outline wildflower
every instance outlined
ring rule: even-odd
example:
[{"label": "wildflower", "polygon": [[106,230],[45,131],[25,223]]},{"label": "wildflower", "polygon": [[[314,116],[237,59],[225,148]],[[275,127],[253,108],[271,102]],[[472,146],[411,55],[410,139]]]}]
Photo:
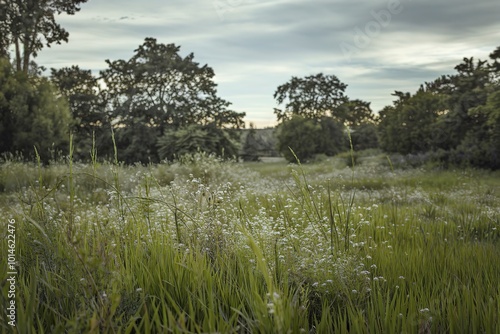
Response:
[{"label": "wildflower", "polygon": [[275,310],[274,305],[274,303],[268,303],[267,306],[269,310],[267,311],[271,314],[274,314]]}]

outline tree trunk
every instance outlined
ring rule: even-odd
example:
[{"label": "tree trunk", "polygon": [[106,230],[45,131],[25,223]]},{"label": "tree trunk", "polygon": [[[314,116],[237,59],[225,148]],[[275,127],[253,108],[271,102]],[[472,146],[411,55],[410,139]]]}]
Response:
[{"label": "tree trunk", "polygon": [[15,46],[16,60],[16,69],[17,71],[21,71],[21,56],[19,42],[18,36],[14,38],[15,42]]},{"label": "tree trunk", "polygon": [[23,46],[23,60],[22,69],[25,74],[27,74],[28,73],[30,56],[32,52],[31,51],[31,38],[30,34],[26,31]]}]

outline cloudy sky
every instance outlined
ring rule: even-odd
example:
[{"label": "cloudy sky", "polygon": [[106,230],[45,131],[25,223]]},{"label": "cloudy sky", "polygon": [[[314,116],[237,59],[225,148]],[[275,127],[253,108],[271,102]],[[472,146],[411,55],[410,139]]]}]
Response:
[{"label": "cloudy sky", "polygon": [[255,123],[259,127],[273,126],[277,122],[272,108],[277,107],[273,94],[277,87],[295,76],[301,77],[319,73],[332,74],[348,85],[347,92],[348,97],[369,101],[375,113],[393,100],[391,93],[395,90],[414,92],[422,82],[433,80],[442,74],[454,73],[453,67],[465,57],[486,58],[500,43],[500,2],[495,0],[285,0],[89,0],[75,16],[61,16],[57,21],[71,33],[69,43],[52,47],[41,52],[36,61],[41,65],[57,68],[74,65],[97,72],[106,67],[105,60],[130,59],[135,49],[148,37],[155,37],[159,43],[180,45],[183,56],[193,52],[197,62],[211,66],[216,74],[219,96],[233,103],[232,109],[246,112],[246,121]]}]

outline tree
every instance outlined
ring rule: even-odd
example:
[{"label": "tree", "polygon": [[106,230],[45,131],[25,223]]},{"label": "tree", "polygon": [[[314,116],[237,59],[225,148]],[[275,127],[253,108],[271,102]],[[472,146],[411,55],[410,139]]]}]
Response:
[{"label": "tree", "polygon": [[493,61],[489,66],[491,72],[493,76],[493,81],[497,83],[500,83],[500,46],[499,46],[489,55],[491,60]]},{"label": "tree", "polygon": [[488,88],[489,93],[485,104],[469,110],[469,117],[475,120],[465,137],[457,148],[457,151],[461,153],[463,160],[470,165],[483,168],[500,169],[500,85],[495,85]]},{"label": "tree", "polygon": [[398,108],[394,106],[386,106],[379,112],[378,119],[378,127],[377,127],[379,139],[380,146],[384,151],[389,152],[399,152],[399,142],[400,128],[399,113]]},{"label": "tree", "polygon": [[431,83],[425,83],[414,95],[398,92],[394,94],[400,99],[394,105],[385,108],[379,113],[380,117],[379,130],[381,146],[386,151],[406,154],[410,153],[431,152],[440,162],[495,169],[500,168],[499,150],[500,144],[500,118],[498,110],[500,110],[500,90],[498,58],[500,60],[500,47],[490,55],[492,62],[464,58],[462,63],[455,67],[457,74],[440,77]]},{"label": "tree", "polygon": [[348,100],[336,108],[335,113],[337,115],[336,119],[342,122],[347,126],[354,127],[364,123],[373,121],[374,117],[373,113],[370,106],[370,102],[363,101],[358,99],[353,100]]},{"label": "tree", "polygon": [[[280,151],[287,156],[288,140],[294,139],[287,136],[295,131],[301,132],[305,128],[298,123],[300,119],[310,120],[316,129],[314,133],[309,134],[307,138],[312,137],[316,144],[306,148],[297,149],[298,142],[295,148],[300,151],[307,157],[311,154],[325,154],[331,156],[337,154],[346,148],[345,126],[354,126],[373,119],[370,103],[359,100],[350,100],[344,93],[347,85],[341,82],[336,76],[320,74],[308,76],[301,78],[293,77],[290,81],[278,87],[273,96],[279,104],[285,104],[285,109],[274,108],[279,122],[283,123],[282,135],[278,137]],[[294,119],[295,115],[300,117]]]},{"label": "tree", "polygon": [[277,137],[278,137],[278,149],[289,162],[296,162],[296,158],[291,151],[292,150],[300,161],[303,162],[313,157],[317,152],[318,143],[316,134],[321,131],[321,126],[316,122],[301,115],[296,115],[279,125]]},{"label": "tree", "polygon": [[16,116],[12,109],[12,103],[18,93],[23,91],[23,90],[15,75],[12,67],[8,59],[0,56],[0,132],[1,136],[0,147],[0,153],[11,152],[13,147],[14,133],[14,124],[16,120]]},{"label": "tree", "polygon": [[95,139],[96,148],[101,154],[111,154],[110,150],[105,149],[110,146],[110,121],[105,111],[105,106],[106,102],[99,86],[98,79],[94,76],[90,70],[83,70],[75,66],[58,69],[51,69],[51,75],[50,79],[68,101],[72,114],[74,122],[72,129],[74,136],[74,145],[75,149],[74,156],[81,159],[87,157]]},{"label": "tree", "polygon": [[7,54],[10,46],[14,44],[16,70],[28,73],[31,58],[36,57],[38,52],[45,46],[50,47],[53,43],[60,44],[64,41],[68,41],[69,33],[56,22],[55,16],[64,13],[69,15],[73,15],[80,10],[80,4],[87,2],[89,0],[46,0],[42,1],[38,0],[2,0],[0,4],[0,53]]},{"label": "tree", "polygon": [[260,161],[259,154],[259,149],[261,145],[258,140],[255,128],[251,122],[250,127],[246,136],[244,144],[242,150],[242,157],[244,161]]},{"label": "tree", "polygon": [[26,157],[33,156],[35,146],[43,161],[47,162],[55,152],[67,152],[70,126],[72,121],[71,116],[66,100],[57,94],[56,90],[46,78],[31,78],[21,72],[16,72],[6,59],[0,59],[0,127],[3,142],[0,146],[0,153],[9,152],[20,152]]},{"label": "tree", "polygon": [[235,137],[230,134],[232,133],[219,128],[212,124],[205,125],[197,124],[192,124],[177,130],[168,130],[158,141],[159,155],[160,159],[172,161],[182,155],[195,153],[199,151],[216,154],[221,157],[228,158],[233,158],[237,156],[238,150],[238,145]]},{"label": "tree", "polygon": [[276,108],[274,111],[277,116],[279,122],[288,120],[294,115],[299,115],[305,118],[318,119],[324,116],[331,116],[343,123],[347,117],[338,107],[349,100],[344,94],[347,85],[343,83],[334,75],[325,75],[320,73],[315,75],[307,76],[303,78],[292,77],[290,81],[278,87],[273,96],[279,104],[285,103],[284,110]]},{"label": "tree", "polygon": [[319,126],[319,130],[314,134],[317,145],[314,154],[324,154],[328,156],[333,156],[344,151],[348,148],[348,142],[345,130],[345,126],[331,117],[323,117],[317,122],[316,122]]},{"label": "tree", "polygon": [[435,140],[436,136],[433,132],[433,127],[439,115],[443,114],[446,110],[445,97],[441,94],[426,90],[423,86],[413,95],[396,91],[393,95],[397,96],[399,99],[395,101],[393,106],[384,108],[379,114],[380,122],[379,127],[381,143],[381,147],[386,151],[404,154],[411,154],[426,152],[436,146]]},{"label": "tree", "polygon": [[[144,43],[136,49],[133,57],[129,60],[106,61],[109,68],[101,72],[101,76],[107,88],[105,93],[115,129],[118,149],[131,152],[147,151],[147,160],[142,155],[122,156],[126,162],[146,161],[158,161],[157,141],[160,137],[171,134],[195,124],[209,128],[211,126],[222,131],[243,127],[244,113],[239,113],[229,109],[230,103],[217,96],[216,84],[213,82],[214,70],[207,65],[201,66],[193,60],[195,56],[191,53],[184,58],[179,55],[180,47],[173,44],[161,44],[152,38],[146,38]],[[218,137],[226,143],[225,136]],[[142,133],[148,131],[147,137]]]},{"label": "tree", "polygon": [[478,60],[476,63],[472,57],[470,58],[464,58],[462,63],[456,66],[457,74],[444,77],[437,81],[438,90],[447,95],[447,108],[448,112],[443,114],[434,128],[434,132],[441,136],[437,139],[438,147],[448,151],[457,147],[465,137],[472,124],[475,122],[468,113],[469,109],[482,105],[486,102],[487,96],[486,87],[491,81],[490,70],[486,61]]},{"label": "tree", "polygon": [[355,126],[350,129],[351,142],[355,151],[359,151],[368,149],[377,148],[379,147],[379,141],[377,133],[377,127],[375,123],[371,122],[366,122]]}]

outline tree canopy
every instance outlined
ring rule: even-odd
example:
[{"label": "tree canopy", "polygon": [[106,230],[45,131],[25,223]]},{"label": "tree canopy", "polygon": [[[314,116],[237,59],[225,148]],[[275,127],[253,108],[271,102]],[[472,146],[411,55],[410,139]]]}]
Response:
[{"label": "tree canopy", "polygon": [[[129,159],[142,162],[157,161],[159,157],[157,148],[166,145],[165,140],[158,142],[158,138],[176,131],[182,130],[193,125],[199,125],[207,129],[236,129],[244,126],[243,119],[245,114],[229,109],[230,103],[217,95],[217,85],[213,82],[214,70],[207,65],[200,66],[194,59],[192,52],[183,58],[179,53],[181,48],[173,44],[160,44],[153,38],[146,38],[129,60],[107,60],[108,68],[100,73],[104,84],[107,104],[115,131],[119,150]],[[226,147],[226,152],[236,151],[236,147]],[[208,136],[212,133],[199,130],[198,135],[204,134]],[[228,145],[231,141],[225,141],[225,136],[218,137]],[[209,150],[218,145],[205,147]],[[162,153],[170,150],[162,149]]]},{"label": "tree canopy", "polygon": [[[354,127],[362,125],[368,122],[373,122],[374,117],[369,103],[358,99],[350,100],[345,94],[346,84],[342,83],[335,75],[326,75],[320,73],[315,75],[307,76],[303,78],[292,77],[290,81],[278,87],[274,94],[277,104],[285,104],[284,110],[275,108],[275,113],[281,126],[278,138],[280,151],[288,160],[293,161],[294,157],[289,152],[289,145],[295,151],[299,159],[309,158],[315,154],[324,154],[332,156],[346,149],[346,127]],[[303,144],[307,147],[299,149],[300,141],[306,138],[315,144]],[[314,128],[317,130],[306,133]]]},{"label": "tree canopy", "polygon": [[7,60],[0,58],[0,131],[2,139],[0,146],[0,153],[19,153],[26,157],[34,156],[34,147],[45,162],[57,154],[67,152],[70,126],[72,121],[71,116],[66,100],[57,94],[57,90],[53,86],[46,78],[31,78],[21,72],[16,72]]},{"label": "tree canopy", "polygon": [[281,109],[275,108],[275,113],[279,122],[288,120],[294,115],[299,115],[306,118],[317,119],[326,116],[331,116],[342,120],[345,115],[336,114],[335,112],[339,106],[348,101],[344,93],[347,85],[343,83],[334,75],[325,75],[319,72],[319,74],[307,76],[303,78],[293,77],[286,83],[279,86],[274,93],[274,97],[279,104],[285,104],[285,108]]},{"label": "tree canopy", "polygon": [[0,2],[0,55],[7,56],[10,45],[15,47],[15,62],[17,71],[21,71],[28,72],[31,59],[37,56],[38,52],[45,46],[50,47],[53,43],[60,44],[68,41],[69,34],[61,25],[56,22],[55,15],[63,13],[70,15],[74,14],[80,10],[80,5],[89,0],[47,0],[43,1],[35,0],[4,0]]},{"label": "tree canopy", "polygon": [[455,74],[440,77],[433,81],[422,86],[415,94],[396,92],[398,99],[392,106],[388,106],[379,113],[379,131],[381,148],[389,152],[396,152],[404,154],[413,154],[433,151],[438,160],[442,160],[446,164],[464,164],[477,167],[499,169],[500,128],[498,124],[498,93],[500,89],[498,60],[500,56],[499,47],[490,56],[490,62],[471,58],[464,58],[462,63],[455,66]]}]

